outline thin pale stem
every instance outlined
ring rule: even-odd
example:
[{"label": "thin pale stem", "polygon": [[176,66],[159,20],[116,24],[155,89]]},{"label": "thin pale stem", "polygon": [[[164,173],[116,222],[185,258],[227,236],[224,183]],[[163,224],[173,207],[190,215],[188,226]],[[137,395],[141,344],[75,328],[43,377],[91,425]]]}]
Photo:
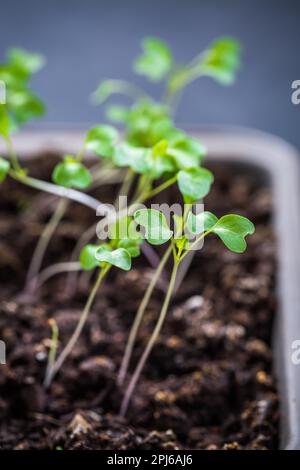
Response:
[{"label": "thin pale stem", "polygon": [[[128,96],[135,100],[142,98],[150,98],[144,91],[134,84],[133,84],[124,80],[110,79],[112,80],[108,80],[111,90],[110,94],[115,93],[123,94]],[[99,99],[97,89],[92,95],[92,100],[96,105],[101,104],[105,102],[107,98],[103,99]]]},{"label": "thin pale stem", "polygon": [[160,332],[164,322],[167,313],[173,290],[176,278],[177,271],[178,267],[178,263],[175,259],[169,286],[158,320],[144,352],[140,359],[127,388],[122,403],[120,411],[120,416],[124,417],[126,413],[131,400],[132,395],[139,379],[144,366],[155,344]]},{"label": "thin pale stem", "polygon": [[50,371],[53,366],[55,362],[56,355],[58,343],[58,339],[59,333],[58,327],[54,319],[50,319],[49,322],[50,325],[52,330],[52,334],[50,348],[48,357],[47,370],[47,374],[49,370]]},{"label": "thin pale stem", "polygon": [[61,273],[78,271],[82,270],[81,264],[78,262],[62,262],[51,265],[43,270],[35,277],[31,279],[27,289],[29,293],[34,293],[36,289],[40,287],[47,281],[52,277],[56,275]]},{"label": "thin pale stem", "polygon": [[[83,232],[79,238],[71,254],[70,263],[75,263],[78,258],[81,251],[84,246],[95,236],[97,224],[93,224],[93,225]],[[72,296],[76,287],[77,273],[71,271],[67,278],[66,286],[66,290],[68,294],[68,296]]]},{"label": "thin pale stem", "polygon": [[35,278],[39,273],[44,256],[50,241],[60,222],[64,215],[68,205],[68,200],[64,199],[60,199],[56,209],[49,221],[46,225],[39,239],[34,252],[28,271],[26,285],[27,287],[29,284],[31,279]]},{"label": "thin pale stem", "polygon": [[171,244],[163,256],[163,257],[154,274],[141,302],[133,323],[126,346],[120,369],[118,375],[118,385],[122,386],[126,377],[137,335],[140,325],[144,316],[144,314],[154,289],[169,258],[172,250]]},{"label": "thin pale stem", "polygon": [[89,195],[74,189],[67,188],[47,182],[34,178],[25,175],[16,171],[11,170],[9,174],[14,179],[26,185],[35,189],[41,190],[49,193],[78,202],[90,208],[95,211],[100,208],[102,204],[106,208],[106,206],[96,199]]},{"label": "thin pale stem", "polygon": [[80,335],[88,317],[89,313],[99,287],[102,281],[109,269],[109,267],[101,270],[99,274],[92,290],[91,291],[85,306],[82,312],[78,323],[72,335],[64,349],[63,349],[55,363],[47,373],[45,378],[44,385],[46,388],[49,387],[53,379],[74,347]]},{"label": "thin pale stem", "polygon": [[[122,184],[118,192],[114,205],[116,206],[119,197],[122,196],[128,196],[132,184],[134,179],[134,173],[129,167],[126,174]],[[124,207],[120,207],[121,210]]]},{"label": "thin pale stem", "polygon": [[147,195],[147,199],[151,197],[153,197],[169,187],[174,184],[177,180],[177,176],[171,178],[157,187],[150,191]]}]

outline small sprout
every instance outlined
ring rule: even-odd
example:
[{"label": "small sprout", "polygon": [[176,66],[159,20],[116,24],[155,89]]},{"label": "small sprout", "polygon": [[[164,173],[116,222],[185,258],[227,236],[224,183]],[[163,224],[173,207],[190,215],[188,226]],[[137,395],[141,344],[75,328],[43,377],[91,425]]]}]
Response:
[{"label": "small sprout", "polygon": [[114,127],[106,125],[100,125],[91,129],[87,134],[85,141],[86,147],[97,155],[103,157],[112,157],[115,145],[117,141],[118,137],[118,132]]},{"label": "small sprout", "polygon": [[203,73],[213,78],[217,81],[224,85],[231,85],[234,81],[236,72],[240,65],[240,52],[241,48],[239,42],[234,39],[229,37],[217,39],[205,52],[202,64]]},{"label": "small sprout", "polygon": [[181,193],[182,193],[185,203],[193,203],[204,197],[209,193],[211,185],[213,181],[213,174],[209,170],[202,168],[189,168],[191,169],[183,170],[179,171],[178,176],[178,185]]},{"label": "small sprout", "polygon": [[119,248],[115,250],[111,251],[107,247],[103,245],[97,248],[96,254],[96,258],[100,263],[104,262],[112,266],[115,266],[123,270],[128,271],[131,269],[131,257],[128,251],[123,248]]},{"label": "small sprout", "polygon": [[76,160],[76,158],[71,155],[65,155],[64,161],[56,166],[53,172],[52,177],[53,181],[58,185],[70,188],[84,189],[90,186],[92,179],[91,173],[89,171],[83,164]]},{"label": "small sprout", "polygon": [[167,221],[163,213],[157,210],[151,209],[141,209],[136,211],[134,215],[135,222],[143,227],[145,231],[145,237],[148,241],[150,243],[154,245],[160,245],[168,241],[172,237],[173,233],[169,228]]},{"label": "small sprout", "polygon": [[229,85],[234,82],[236,73],[240,65],[240,43],[234,39],[226,36],[215,41],[201,54],[197,56],[187,65],[180,65],[175,68],[168,81],[167,86],[168,91],[171,96],[179,93],[186,85],[203,76],[208,76],[214,79],[223,85]]},{"label": "small sprout", "polygon": [[159,81],[165,77],[170,71],[173,64],[173,61],[171,53],[167,45],[162,41],[158,39],[149,37],[144,39],[142,44],[143,50],[143,54],[138,57],[134,64],[134,69],[137,73],[145,76],[152,81]]},{"label": "small sprout", "polygon": [[10,164],[9,161],[1,157],[0,158],[0,183],[1,183],[5,180],[10,168]]}]

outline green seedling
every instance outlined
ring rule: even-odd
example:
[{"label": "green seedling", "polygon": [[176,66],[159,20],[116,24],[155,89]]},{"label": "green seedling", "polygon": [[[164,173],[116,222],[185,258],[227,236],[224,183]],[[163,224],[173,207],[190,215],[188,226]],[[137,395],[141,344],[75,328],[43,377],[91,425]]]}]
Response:
[{"label": "green seedling", "polygon": [[[145,364],[157,340],[165,319],[173,292],[179,266],[187,254],[198,245],[200,241],[210,234],[216,234],[228,249],[236,253],[241,253],[245,251],[246,245],[245,237],[254,233],[254,225],[246,218],[239,215],[229,214],[224,216],[219,219],[210,212],[204,212],[195,216],[190,210],[192,206],[188,205],[183,217],[176,217],[176,232],[171,230],[163,213],[152,209],[146,209],[138,210],[134,216],[136,223],[144,228],[145,236],[149,243],[156,245],[170,241],[170,245],[162,259],[156,274],[153,278],[157,282],[158,276],[161,271],[161,266],[165,264],[169,257],[173,252],[173,267],[168,288],[156,325],[144,351],[134,371],[125,393],[120,412],[122,416],[126,414],[131,398]],[[135,323],[133,326],[125,355],[126,359],[125,365],[127,369],[139,324]],[[137,317],[140,321],[151,295],[154,286],[151,285],[142,302]],[[192,243],[182,230],[186,226],[196,239]],[[192,199],[189,193],[189,202],[196,202],[197,196]],[[120,379],[124,378],[125,370],[123,370]],[[183,193],[184,199],[187,194]]]},{"label": "green seedling", "polygon": [[[7,61],[0,65],[0,79],[5,82],[7,90],[7,102],[0,106],[0,134],[6,143],[9,160],[0,157],[0,184],[8,176],[26,185],[59,196],[59,202],[38,243],[28,273],[28,280],[37,279],[45,252],[54,232],[64,216],[69,200],[74,200],[94,210],[99,209],[101,202],[86,193],[96,184],[100,184],[109,179],[107,175],[126,173],[117,195],[129,195],[129,212],[135,204],[147,202],[175,184],[183,198],[185,209],[182,216],[174,216],[174,227],[170,226],[162,212],[149,209],[139,209],[134,215],[134,223],[142,228],[145,240],[135,231],[127,230],[125,238],[119,233],[122,223],[128,229],[133,220],[123,216],[125,208],[121,207],[116,219],[107,217],[97,225],[100,229],[106,225],[110,226],[110,236],[105,244],[89,243],[95,234],[94,226],[82,235],[74,251],[76,255],[72,262],[50,267],[37,282],[39,286],[54,273],[82,270],[96,273],[96,279],[72,336],[57,357],[58,330],[55,323],[51,323],[52,337],[44,386],[48,387],[75,345],[83,329],[101,284],[112,267],[127,271],[131,269],[133,259],[150,249],[152,258],[158,257],[152,247],[167,244],[164,256],[156,263],[156,268],[139,308],[130,333],[118,378],[120,386],[124,383],[139,327],[152,294],[169,258],[173,257],[173,267],[169,283],[156,326],[130,380],[121,408],[121,415],[125,414],[144,365],[156,341],[166,316],[173,293],[178,270],[183,260],[206,237],[213,234],[219,237],[226,247],[235,253],[242,253],[246,248],[245,236],[254,233],[254,226],[249,220],[238,215],[230,214],[219,218],[208,212],[193,214],[193,204],[207,195],[213,182],[213,174],[202,166],[206,151],[202,143],[186,134],[174,124],[173,117],[181,93],[188,84],[201,77],[209,77],[224,85],[233,83],[240,61],[240,46],[233,38],[222,38],[214,42],[204,51],[187,64],[183,65],[177,63],[169,47],[161,39],[147,38],[143,41],[141,54],[134,63],[134,71],[154,82],[163,82],[164,93],[161,102],[157,103],[136,85],[120,80],[108,80],[100,84],[93,96],[98,104],[102,104],[115,93],[127,94],[134,102],[128,107],[114,105],[107,108],[108,118],[124,125],[125,131],[121,139],[115,127],[99,124],[88,131],[81,147],[76,155],[65,155],[60,163],[53,170],[51,183],[32,178],[21,164],[12,145],[12,134],[32,118],[40,117],[44,111],[44,105],[31,91],[29,85],[31,77],[42,67],[44,61],[41,56],[16,49],[9,51]],[[85,164],[85,157],[88,152],[100,157],[97,167],[90,170]],[[186,236],[186,230],[193,236],[192,240]],[[80,250],[79,263],[77,256]]]},{"label": "green seedling", "polygon": [[[138,233],[135,232],[131,237],[121,239],[115,238],[106,243],[101,245],[87,244],[82,250],[80,256],[80,262],[82,269],[87,271],[98,270],[96,281],[91,291],[73,334],[55,362],[47,369],[44,383],[45,387],[49,387],[53,379],[74,347],[85,325],[94,301],[95,297],[102,282],[111,268],[115,267],[125,271],[130,271],[132,264],[132,259],[140,255],[140,248],[141,239]],[[127,227],[130,221],[129,218],[124,221]],[[119,227],[120,222],[116,221],[115,227]],[[115,229],[114,233],[117,235],[119,229]]]},{"label": "green seedling", "polygon": [[[76,156],[70,155],[65,155],[62,162],[56,165],[52,174],[52,179],[55,184],[62,188],[66,188],[76,190],[86,190],[92,185],[93,176],[91,172],[82,162],[84,158],[86,150],[93,151],[97,156],[102,151],[105,156],[111,156],[113,151],[113,143],[118,139],[118,134],[116,130],[110,126],[104,125],[99,125],[88,131],[83,144]],[[58,203],[57,207],[42,233],[37,244],[28,270],[27,279],[27,291],[32,284],[33,278],[38,282],[37,276],[40,270],[45,253],[52,237],[65,214],[68,207],[68,197],[62,197]],[[80,200],[83,201],[83,195]]]},{"label": "green seedling", "polygon": [[241,48],[239,42],[230,37],[219,38],[211,44],[201,53],[195,57],[187,64],[178,64],[175,59],[169,46],[163,41],[156,38],[148,37],[142,41],[142,53],[135,61],[133,67],[136,73],[143,75],[153,82],[164,81],[164,92],[162,100],[162,105],[156,104],[141,90],[136,85],[120,80],[107,80],[99,84],[93,95],[93,101],[97,104],[102,104],[111,96],[118,93],[127,95],[142,107],[148,111],[143,120],[143,115],[139,116],[135,105],[133,110],[120,106],[112,105],[107,111],[109,118],[125,123],[136,131],[140,131],[149,138],[143,131],[149,124],[149,116],[153,124],[153,117],[159,121],[162,117],[166,124],[169,115],[173,113],[180,94],[187,85],[202,77],[209,77],[223,85],[229,85],[233,83],[237,72],[240,66],[240,56]]},{"label": "green seedling", "polygon": [[[127,175],[119,191],[119,195],[128,195],[137,179],[136,190],[131,202],[145,198],[146,193],[153,197],[177,181],[176,174],[179,170],[193,168],[199,166],[205,154],[205,149],[202,144],[194,139],[188,138],[173,125],[172,116],[180,94],[184,87],[201,76],[209,76],[223,84],[228,84],[233,82],[240,63],[240,47],[237,41],[231,38],[222,38],[214,42],[202,53],[185,66],[177,64],[169,47],[162,41],[156,38],[145,38],[142,44],[143,52],[134,63],[134,69],[136,73],[144,75],[151,81],[164,81],[164,91],[161,103],[157,103],[136,85],[122,80],[106,80],[101,82],[92,96],[92,100],[96,105],[103,104],[114,94],[120,94],[127,95],[134,102],[131,107],[120,106],[115,104],[107,108],[107,117],[113,121],[125,124],[125,139],[114,151],[112,165],[118,168],[127,168]],[[95,226],[92,226],[80,237],[71,257],[71,262],[75,262],[82,246],[95,235]],[[153,184],[159,177],[164,180],[156,189]],[[97,142],[93,148],[96,153]],[[99,149],[103,152],[103,146]],[[109,135],[114,134],[109,131]]]}]

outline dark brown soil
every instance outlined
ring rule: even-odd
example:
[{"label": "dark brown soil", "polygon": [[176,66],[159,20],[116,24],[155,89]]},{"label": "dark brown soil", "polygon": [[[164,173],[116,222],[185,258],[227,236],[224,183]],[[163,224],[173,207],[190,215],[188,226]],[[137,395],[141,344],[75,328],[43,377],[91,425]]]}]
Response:
[{"label": "dark brown soil", "polygon": [[[228,168],[215,165],[216,182],[205,207],[219,215],[225,212],[239,213],[250,217],[257,226],[256,234],[249,239],[249,250],[242,255],[232,254],[224,248],[220,241],[212,237],[205,243],[204,249],[197,253],[188,276],[174,299],[160,338],[143,373],[126,420],[117,418],[122,392],[116,385],[116,376],[131,323],[152,271],[144,260],[140,259],[130,273],[114,271],[99,293],[82,336],[48,392],[42,388],[51,331],[46,320],[54,316],[59,327],[60,348],[65,344],[76,324],[90,285],[83,276],[73,297],[65,297],[66,275],[58,276],[46,284],[32,302],[21,300],[20,293],[23,287],[27,267],[36,241],[57,202],[53,197],[39,194],[8,181],[1,187],[0,212],[0,337],[7,344],[7,365],[0,365],[0,449],[7,449],[240,449],[273,449],[278,447],[278,397],[272,369],[272,351],[270,345],[275,304],[276,247],[271,225],[272,201],[269,189],[257,183],[255,175],[234,173]],[[68,260],[74,243],[82,232],[94,219],[94,214],[73,203],[48,250],[45,266],[57,261]],[[151,301],[134,356],[135,363],[147,341],[161,305],[162,293],[158,290]],[[98,197],[109,198],[104,189]],[[40,171],[45,178],[47,164]],[[38,174],[36,168],[41,166],[34,163],[33,173]]]}]

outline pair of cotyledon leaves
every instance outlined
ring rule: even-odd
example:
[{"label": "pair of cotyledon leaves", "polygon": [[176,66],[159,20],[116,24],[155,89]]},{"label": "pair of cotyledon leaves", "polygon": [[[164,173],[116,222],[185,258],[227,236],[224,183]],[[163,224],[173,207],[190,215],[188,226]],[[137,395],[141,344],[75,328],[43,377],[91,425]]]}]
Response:
[{"label": "pair of cotyledon leaves", "polygon": [[[84,189],[90,186],[92,181],[92,177],[88,169],[75,157],[71,155],[65,155],[63,162],[58,164],[54,169],[52,177],[54,182],[59,185],[67,187],[71,187],[79,189]],[[85,141],[85,148],[99,156],[104,157],[111,157],[113,153],[115,144],[118,138],[118,133],[115,128],[107,125],[101,125],[93,128],[88,132]]]},{"label": "pair of cotyledon leaves", "polygon": [[202,75],[206,75],[211,77],[222,84],[231,84],[234,80],[236,71],[240,63],[240,45],[235,39],[228,37],[220,38],[213,42],[202,54],[197,56],[189,65],[176,65],[173,58],[170,50],[166,43],[156,38],[148,37],[143,40],[142,44],[143,52],[134,63],[134,68],[137,73],[147,76],[147,78],[153,81],[158,81],[170,74],[170,88],[175,91],[183,85]]},{"label": "pair of cotyledon leaves", "polygon": [[[253,223],[243,216],[232,214],[225,215],[219,219],[212,213],[207,211],[196,215],[190,212],[187,221],[187,226],[190,232],[197,236],[204,234],[213,233],[217,235],[228,249],[236,253],[243,253],[247,247],[245,237],[254,233],[255,229]],[[117,249],[113,250],[111,246],[107,244],[99,246],[88,244],[82,251],[80,257],[80,262],[83,269],[88,270],[107,265],[115,266],[126,271],[131,269],[131,259],[140,254],[139,246],[141,239],[136,239],[132,240],[127,238],[119,241]],[[165,216],[161,211],[150,209],[141,209],[135,212],[134,218],[135,222],[143,228],[145,238],[150,244],[157,245],[164,244],[172,238],[173,232],[169,227]]]},{"label": "pair of cotyledon leaves", "polygon": [[97,267],[103,267],[108,264],[109,265],[114,266],[126,271],[131,270],[132,259],[140,255],[139,243],[135,240],[125,239],[118,242],[118,248],[114,249],[108,244],[104,244],[99,246],[91,244],[86,245],[81,252],[80,257],[80,261],[81,265],[84,270],[91,270]]},{"label": "pair of cotyledon leaves", "polygon": [[0,80],[5,83],[6,91],[6,97],[5,104],[0,104],[0,134],[6,139],[10,133],[21,125],[33,118],[41,116],[44,112],[44,106],[40,99],[34,95],[27,85],[32,75],[38,71],[44,64],[44,59],[41,55],[28,52],[22,49],[13,48],[8,50],[6,62],[0,64]]},{"label": "pair of cotyledon leaves", "polygon": [[129,270],[131,267],[131,262],[132,258],[136,258],[140,253],[140,246],[143,241],[141,234],[136,229],[136,224],[132,225],[133,220],[128,215],[117,220],[110,228],[109,233],[110,243],[105,243],[99,246],[92,244],[86,245],[81,252],[80,257],[80,261],[81,265],[84,270],[89,270],[107,265],[115,266],[124,270]]},{"label": "pair of cotyledon leaves", "polygon": [[[246,236],[254,233],[255,228],[252,222],[242,216],[234,214],[229,214],[224,216],[219,219],[212,213],[207,211],[196,215],[190,212],[187,221],[187,227],[190,232],[196,236],[198,235],[212,233],[218,235],[228,249],[237,253],[241,253],[245,251],[247,245],[245,239]],[[136,222],[144,228],[145,236],[149,243],[155,245],[159,245],[165,243],[173,236],[173,232],[169,227],[166,218],[162,212],[151,209],[141,209],[136,212],[134,217]]]}]

